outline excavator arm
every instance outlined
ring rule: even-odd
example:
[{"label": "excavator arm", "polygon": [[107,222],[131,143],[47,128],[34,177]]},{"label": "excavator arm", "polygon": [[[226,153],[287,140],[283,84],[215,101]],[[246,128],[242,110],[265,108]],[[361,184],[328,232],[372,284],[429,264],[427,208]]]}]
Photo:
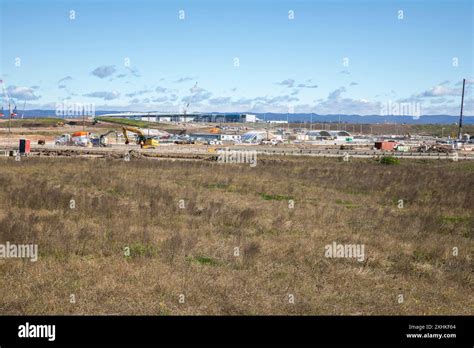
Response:
[{"label": "excavator arm", "polygon": [[100,138],[102,138],[106,137],[110,134],[114,133],[118,133],[114,130],[111,130],[105,133],[100,135]]},{"label": "excavator arm", "polygon": [[136,128],[123,126],[122,129],[125,140],[125,144],[129,144],[129,138],[127,132],[131,132],[138,135],[138,143],[144,139],[145,138],[144,133],[140,130]]},{"label": "excavator arm", "polygon": [[124,126],[122,128],[125,139],[125,143],[129,145],[129,139],[127,133],[127,131],[137,134],[137,144],[138,144],[143,148],[154,148],[154,146],[158,146],[159,142],[155,139],[152,137],[148,137],[140,130],[136,128],[132,127],[128,127]]},{"label": "excavator arm", "polygon": [[117,132],[115,130],[111,130],[103,134],[99,135],[99,146],[107,146],[107,136],[110,134],[115,133],[117,136]]}]

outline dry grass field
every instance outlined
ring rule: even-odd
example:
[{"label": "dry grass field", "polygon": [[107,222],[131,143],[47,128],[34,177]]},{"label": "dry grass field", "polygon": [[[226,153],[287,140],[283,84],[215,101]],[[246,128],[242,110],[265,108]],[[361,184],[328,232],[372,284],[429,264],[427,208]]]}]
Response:
[{"label": "dry grass field", "polygon": [[[443,161],[403,161],[397,165],[384,165],[373,160],[344,161],[319,158],[259,158],[257,167],[241,164],[219,164],[214,162],[90,159],[50,159],[30,158],[17,162],[13,159],[0,159],[0,243],[38,243],[39,255],[37,263],[24,259],[0,259],[0,314],[71,314],[222,315],[287,314],[291,315],[392,314],[474,314],[472,263],[474,220],[474,163]],[[365,245],[365,258],[362,263],[353,258],[325,258],[325,246],[334,242]],[[453,248],[458,248],[458,255],[453,255]]]}]

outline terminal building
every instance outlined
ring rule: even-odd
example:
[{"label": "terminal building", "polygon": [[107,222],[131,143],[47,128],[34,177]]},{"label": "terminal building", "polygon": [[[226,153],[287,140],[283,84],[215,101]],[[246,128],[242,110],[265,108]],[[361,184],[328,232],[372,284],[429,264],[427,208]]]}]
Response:
[{"label": "terminal building", "polygon": [[195,122],[224,123],[237,123],[258,122],[256,115],[250,114],[200,114],[195,117],[193,121]]},{"label": "terminal building", "polygon": [[242,114],[238,113],[226,114],[199,113],[187,114],[177,114],[154,112],[150,112],[146,113],[142,112],[126,112],[124,113],[104,114],[99,116],[103,117],[124,118],[137,119],[145,121],[158,122],[198,122],[221,123],[249,123],[261,121],[253,114]]}]

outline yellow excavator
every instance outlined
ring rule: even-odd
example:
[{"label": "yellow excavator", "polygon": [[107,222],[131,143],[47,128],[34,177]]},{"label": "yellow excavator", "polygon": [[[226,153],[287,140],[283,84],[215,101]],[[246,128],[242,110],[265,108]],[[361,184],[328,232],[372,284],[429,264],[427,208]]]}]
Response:
[{"label": "yellow excavator", "polygon": [[147,136],[140,130],[136,128],[123,126],[125,127],[122,127],[123,134],[125,138],[125,144],[129,144],[130,142],[127,132],[130,132],[136,134],[136,143],[141,146],[140,147],[145,149],[150,148],[154,148],[154,147],[159,145],[159,143],[157,139],[153,137],[149,136]]}]

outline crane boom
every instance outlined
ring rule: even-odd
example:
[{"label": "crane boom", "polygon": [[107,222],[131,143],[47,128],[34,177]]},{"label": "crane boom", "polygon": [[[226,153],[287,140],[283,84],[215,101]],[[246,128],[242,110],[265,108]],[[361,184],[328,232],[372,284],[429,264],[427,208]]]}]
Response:
[{"label": "crane boom", "polygon": [[197,81],[194,86],[191,90],[191,91],[195,93],[193,94],[192,94],[184,110],[183,115],[186,116],[188,108],[191,102],[195,95],[197,88],[197,83],[198,85]]},{"label": "crane boom", "polygon": [[464,97],[465,85],[466,79],[463,79],[462,95],[461,104],[460,118],[459,121],[458,137],[459,141],[462,137],[463,117],[463,111]]}]

